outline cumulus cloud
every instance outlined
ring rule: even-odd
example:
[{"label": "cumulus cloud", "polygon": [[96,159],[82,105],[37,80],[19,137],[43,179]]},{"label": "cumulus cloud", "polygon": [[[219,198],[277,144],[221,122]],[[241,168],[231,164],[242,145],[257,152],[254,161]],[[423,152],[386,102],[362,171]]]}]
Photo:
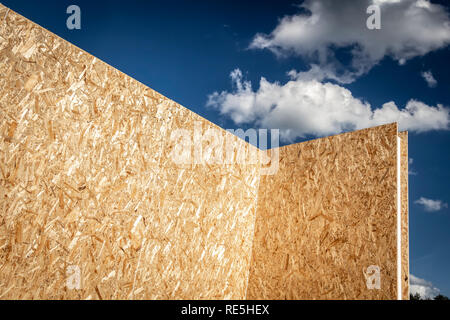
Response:
[{"label": "cumulus cloud", "polygon": [[292,79],[284,84],[269,81],[261,77],[258,90],[253,90],[251,83],[243,79],[242,73],[238,68],[230,74],[234,90],[230,91],[215,92],[208,96],[207,106],[213,107],[219,110],[221,114],[228,116],[237,124],[254,124],[261,127],[280,129],[281,138],[286,141],[291,141],[298,137],[315,136],[322,136],[394,122],[399,122],[400,129],[418,132],[433,130],[448,130],[450,126],[450,110],[442,105],[430,106],[415,100],[410,100],[403,109],[399,109],[393,101],[383,104],[380,108],[373,109],[370,104],[354,97],[348,89],[332,83],[323,83],[313,79],[295,74],[291,74]]},{"label": "cumulus cloud", "polygon": [[430,88],[432,88],[436,86],[437,85],[437,81],[436,80],[432,74],[431,71],[426,71],[421,73],[422,76],[427,83]]},{"label": "cumulus cloud", "polygon": [[440,289],[437,288],[430,282],[415,276],[412,274],[410,274],[410,291],[412,295],[414,295],[418,293],[421,297],[423,299],[432,299],[436,296],[440,294]]},{"label": "cumulus cloud", "polygon": [[423,206],[425,210],[425,211],[432,212],[438,211],[444,208],[448,208],[448,204],[441,201],[442,200],[437,200],[429,199],[424,197],[420,197],[419,199],[414,202],[415,203]]},{"label": "cumulus cloud", "polygon": [[[443,6],[431,3],[427,0],[319,0],[306,0],[300,6],[298,14],[283,17],[273,31],[268,34],[259,33],[252,40],[249,48],[258,49],[267,49],[279,56],[301,56],[307,62],[312,64],[310,76],[326,77],[344,83],[350,83],[357,77],[367,72],[386,56],[391,57],[400,64],[404,64],[408,60],[415,57],[424,55],[434,50],[447,46],[450,42],[450,21],[448,13]],[[366,20],[370,15],[366,13],[367,8],[374,4],[378,5],[381,13],[381,30],[369,30],[366,25]],[[345,66],[335,57],[335,48],[340,48],[348,50],[351,56],[351,62]]]}]

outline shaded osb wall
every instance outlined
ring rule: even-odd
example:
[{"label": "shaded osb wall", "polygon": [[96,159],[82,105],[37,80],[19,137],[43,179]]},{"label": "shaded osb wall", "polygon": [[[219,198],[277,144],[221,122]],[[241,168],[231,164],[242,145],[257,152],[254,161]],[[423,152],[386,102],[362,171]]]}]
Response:
[{"label": "shaded osb wall", "polygon": [[401,262],[402,260],[402,299],[409,300],[410,291],[409,282],[409,219],[408,210],[409,212],[408,203],[408,155],[408,132],[400,132],[399,136],[401,140],[400,149],[401,155],[400,159],[401,163],[401,209],[402,231],[402,237],[401,241],[402,255]]},{"label": "shaded osb wall", "polygon": [[[174,145],[169,136],[177,128],[192,130],[196,120],[205,130],[216,126],[15,13],[0,5],[0,40],[0,299],[43,299],[53,298],[96,299],[162,299],[181,298],[202,299],[245,298],[249,269],[259,174],[257,165],[181,165],[174,165],[170,155]],[[68,266],[77,266],[81,272],[81,290],[71,290],[66,285]],[[237,145],[246,143],[232,136]]]},{"label": "shaded osb wall", "polygon": [[[396,261],[397,183],[397,124],[392,124],[288,146],[280,149],[280,163],[277,175],[261,177],[258,199],[257,216],[247,299],[396,299],[397,267]],[[369,290],[366,285],[365,272],[370,265],[380,266],[381,290]]]}]

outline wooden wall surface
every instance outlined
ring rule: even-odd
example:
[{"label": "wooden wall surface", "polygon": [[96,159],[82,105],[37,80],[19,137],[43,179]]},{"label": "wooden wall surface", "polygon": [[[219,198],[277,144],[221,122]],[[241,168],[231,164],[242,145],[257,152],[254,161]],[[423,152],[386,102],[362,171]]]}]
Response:
[{"label": "wooden wall surface", "polygon": [[[258,199],[257,216],[247,299],[396,299],[397,253],[396,239],[397,205],[397,124],[391,124],[291,145],[281,148],[279,170],[276,175],[261,177]],[[381,290],[369,290],[366,286],[365,272],[370,265],[380,266]]]},{"label": "wooden wall surface", "polygon": [[[196,128],[216,130],[235,147],[254,151],[256,148],[12,11],[0,4],[0,133],[0,299],[375,299],[396,299],[396,199],[397,124],[392,124],[315,140],[280,148],[279,171],[274,175],[261,175],[259,162],[222,164],[174,163],[172,156],[179,142],[171,136],[178,128],[193,133]],[[407,134],[401,132],[402,168],[402,272],[405,298],[408,281]],[[364,273],[370,264],[381,267],[381,290],[367,290]],[[68,270],[74,266],[80,269],[81,289],[68,288]],[[211,142],[203,141],[199,144],[206,150]]]},{"label": "wooden wall surface", "polygon": [[[180,298],[203,299],[244,299],[248,277],[259,174],[257,165],[175,165],[170,155],[175,143],[170,138],[175,129],[194,130],[194,125],[219,130],[239,147],[247,144],[197,115],[17,14],[0,6],[0,40],[0,199],[0,299],[128,299],[165,299]],[[82,290],[69,290],[66,285],[68,266],[76,266],[81,270]]]},{"label": "wooden wall surface", "polygon": [[400,159],[401,163],[401,202],[401,216],[402,224],[401,241],[402,255],[401,259],[402,265],[402,300],[409,300],[410,295],[409,272],[409,213],[408,203],[409,199],[408,190],[408,176],[409,172],[408,165],[409,160],[408,155],[408,132],[400,132],[399,136],[401,140],[401,155]]}]

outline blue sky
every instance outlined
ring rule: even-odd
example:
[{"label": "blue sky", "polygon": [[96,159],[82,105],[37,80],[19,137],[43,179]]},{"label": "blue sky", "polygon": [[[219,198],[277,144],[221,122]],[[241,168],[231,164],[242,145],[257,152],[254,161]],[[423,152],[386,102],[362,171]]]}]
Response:
[{"label": "blue sky", "polygon": [[[410,271],[415,277],[416,289],[436,293],[436,287],[443,294],[450,296],[450,231],[449,189],[450,137],[449,125],[450,90],[450,8],[445,1],[388,0],[378,1],[381,11],[381,30],[367,30],[366,19],[370,16],[364,10],[372,1],[356,2],[320,0],[314,3],[298,1],[98,1],[2,0],[3,4],[55,33],[145,84],[224,128],[277,127],[287,130],[282,145],[377,124],[400,117],[400,125],[409,130],[409,155],[411,159],[409,180],[410,214]],[[66,26],[66,9],[71,3],[81,7],[81,30],[68,30]],[[316,113],[315,104],[325,103],[331,107]],[[426,81],[423,72],[430,72],[436,83]],[[281,103],[266,99],[266,94],[275,95]],[[309,70],[316,65],[316,73],[298,74]],[[259,87],[263,76],[266,87]],[[337,116],[328,118],[334,109]],[[381,112],[374,113],[390,102]],[[409,102],[410,110],[404,113]]]}]

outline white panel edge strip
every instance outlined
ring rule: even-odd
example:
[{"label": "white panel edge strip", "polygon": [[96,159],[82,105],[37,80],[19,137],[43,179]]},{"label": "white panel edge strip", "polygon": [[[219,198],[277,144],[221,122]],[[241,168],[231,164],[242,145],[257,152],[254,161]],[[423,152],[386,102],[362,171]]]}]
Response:
[{"label": "white panel edge strip", "polygon": [[401,140],[399,136],[397,136],[397,300],[402,300],[401,265],[401,206],[401,176],[400,172],[401,167],[401,163],[400,159],[401,155],[401,150],[400,146]]}]

